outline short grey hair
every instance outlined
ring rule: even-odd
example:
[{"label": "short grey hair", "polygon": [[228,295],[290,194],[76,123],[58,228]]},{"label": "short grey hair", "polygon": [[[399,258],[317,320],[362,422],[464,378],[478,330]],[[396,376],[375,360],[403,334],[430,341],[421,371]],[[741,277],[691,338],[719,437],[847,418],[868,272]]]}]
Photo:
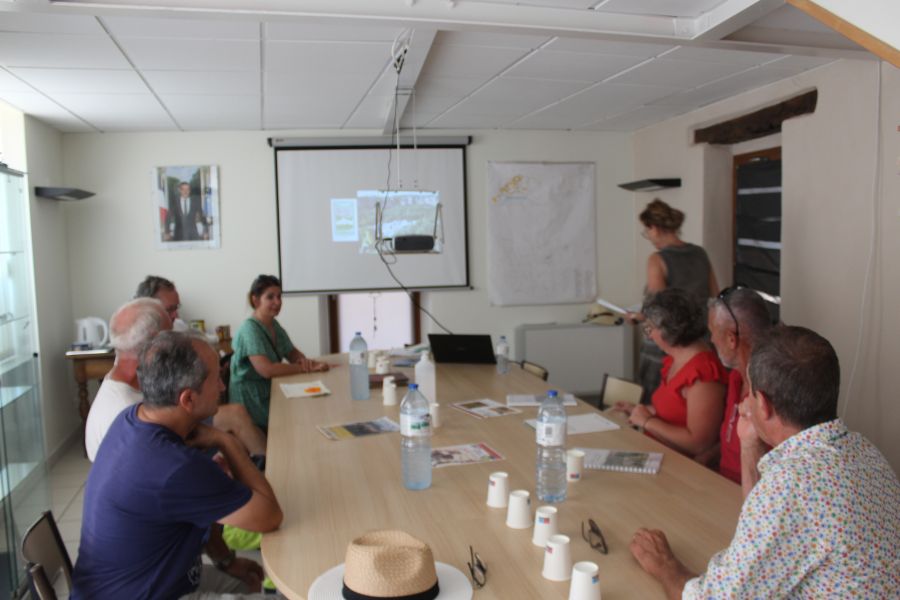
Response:
[{"label": "short grey hair", "polygon": [[739,288],[726,294],[725,298],[719,297],[713,301],[712,306],[716,313],[716,319],[724,319],[726,323],[732,323],[732,318],[728,311],[729,307],[739,324],[740,336],[746,340],[751,347],[755,344],[759,337],[766,332],[774,325],[765,301],[760,294],[750,288]]},{"label": "short grey hair", "polygon": [[179,396],[183,390],[190,389],[199,392],[205,380],[209,374],[209,370],[194,346],[194,341],[203,341],[203,338],[183,332],[165,331],[156,336],[141,352],[138,370],[138,379],[143,395],[144,403],[155,408],[165,408],[177,405]]},{"label": "short grey hair", "polygon": [[117,352],[128,354],[137,355],[145,344],[156,336],[164,327],[169,318],[161,301],[151,298],[138,298],[127,303],[118,309],[112,316],[110,320],[110,343]]},{"label": "short grey hair", "polygon": [[685,291],[677,288],[669,288],[653,294],[648,295],[642,307],[642,312],[650,323],[659,330],[664,341],[672,346],[681,347],[687,346],[700,339],[706,334],[707,328],[704,316],[703,306],[696,302],[693,297]]}]

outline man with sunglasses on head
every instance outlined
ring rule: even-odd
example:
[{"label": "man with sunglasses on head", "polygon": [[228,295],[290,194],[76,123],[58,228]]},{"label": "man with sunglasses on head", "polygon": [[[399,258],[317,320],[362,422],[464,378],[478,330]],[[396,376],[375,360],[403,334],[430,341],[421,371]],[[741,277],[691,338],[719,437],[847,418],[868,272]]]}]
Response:
[{"label": "man with sunglasses on head", "polygon": [[740,420],[773,449],[758,461],[760,478],[745,500],[733,539],[729,547],[712,557],[705,573],[695,577],[673,554],[662,531],[638,529],[629,548],[643,569],[661,581],[668,598],[767,598],[896,598],[900,588],[900,481],[878,449],[858,433],[851,432],[836,415],[840,384],[839,363],[832,344],[814,332],[801,327],[776,326],[753,347],[748,370],[749,393],[741,406]]},{"label": "man with sunglasses on head", "polygon": [[[756,437],[751,428],[738,429],[740,403],[749,392],[746,374],[751,353],[756,341],[772,327],[772,321],[765,302],[759,294],[750,288],[730,287],[724,289],[713,302],[708,312],[708,327],[711,334],[711,340],[723,365],[730,369],[726,398],[726,407],[720,433],[720,445],[719,472],[724,476],[742,485],[745,498],[759,477],[755,464],[770,448]],[[745,466],[742,470],[742,454],[748,454]]]}]

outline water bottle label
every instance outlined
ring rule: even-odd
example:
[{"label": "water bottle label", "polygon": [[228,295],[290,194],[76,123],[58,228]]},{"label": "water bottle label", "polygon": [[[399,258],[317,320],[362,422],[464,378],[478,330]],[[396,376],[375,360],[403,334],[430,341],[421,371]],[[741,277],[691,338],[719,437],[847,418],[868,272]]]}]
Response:
[{"label": "water bottle label", "polygon": [[367,365],[367,351],[355,351],[351,350],[349,353],[349,365]]},{"label": "water bottle label", "polygon": [[536,427],[536,440],[538,445],[546,447],[561,446],[565,444],[565,424],[549,423],[538,423]]},{"label": "water bottle label", "polygon": [[431,435],[431,414],[426,414],[421,416],[417,416],[401,414],[400,419],[401,435],[408,437],[423,437]]}]

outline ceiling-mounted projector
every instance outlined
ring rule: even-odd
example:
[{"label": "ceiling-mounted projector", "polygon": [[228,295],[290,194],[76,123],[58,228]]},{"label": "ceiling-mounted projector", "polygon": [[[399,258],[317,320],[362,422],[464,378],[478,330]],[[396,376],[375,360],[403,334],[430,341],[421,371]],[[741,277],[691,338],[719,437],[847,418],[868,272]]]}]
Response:
[{"label": "ceiling-mounted projector", "polygon": [[[384,202],[375,202],[375,230],[376,246],[387,253],[402,254],[418,253],[437,254],[442,253],[443,239],[442,204],[437,201],[438,192],[414,190],[383,191]],[[391,201],[392,215],[389,221],[385,221],[385,210],[389,200]],[[433,212],[426,215],[421,214],[424,209],[433,205]]]}]

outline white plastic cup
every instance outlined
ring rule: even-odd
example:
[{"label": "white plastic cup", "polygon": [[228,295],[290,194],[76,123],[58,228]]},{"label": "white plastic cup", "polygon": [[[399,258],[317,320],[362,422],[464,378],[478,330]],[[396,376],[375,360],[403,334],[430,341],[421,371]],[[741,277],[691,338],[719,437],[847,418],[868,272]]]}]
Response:
[{"label": "white plastic cup", "polygon": [[394,376],[389,376],[384,378],[383,383],[383,405],[388,406],[392,406],[397,404],[397,387]]},{"label": "white plastic cup", "polygon": [[567,473],[567,482],[577,482],[581,480],[584,466],[584,461],[585,455],[584,451],[573,449],[567,451],[566,457]]},{"label": "white plastic cup", "polygon": [[440,418],[440,407],[439,403],[429,403],[429,409],[431,417],[431,426],[433,430],[439,427],[441,423]]},{"label": "white plastic cup", "polygon": [[570,538],[565,535],[557,534],[551,536],[548,540],[545,549],[542,576],[546,579],[553,581],[565,581],[571,579],[572,566],[570,542]]},{"label": "white plastic cup", "polygon": [[568,600],[601,600],[601,594],[599,580],[599,568],[597,564],[589,561],[583,561],[575,564],[572,569],[570,590]]},{"label": "white plastic cup", "polygon": [[532,527],[532,521],[530,501],[530,493],[526,490],[515,490],[509,494],[508,501],[508,510],[506,522],[507,526],[514,529],[526,529]]},{"label": "white plastic cup", "polygon": [[487,506],[494,508],[505,508],[508,506],[509,486],[508,473],[504,472],[494,472],[489,477],[487,497]]},{"label": "white plastic cup", "polygon": [[551,506],[541,506],[535,510],[534,530],[532,540],[533,544],[540,547],[545,547],[547,542],[551,536],[558,533],[558,508]]},{"label": "white plastic cup", "polygon": [[390,372],[391,365],[390,361],[388,357],[384,355],[379,355],[375,365],[375,373],[378,374],[385,375]]},{"label": "white plastic cup", "polygon": [[370,350],[367,354],[367,368],[371,370],[375,368],[377,361],[380,355],[380,351],[374,350]]}]

